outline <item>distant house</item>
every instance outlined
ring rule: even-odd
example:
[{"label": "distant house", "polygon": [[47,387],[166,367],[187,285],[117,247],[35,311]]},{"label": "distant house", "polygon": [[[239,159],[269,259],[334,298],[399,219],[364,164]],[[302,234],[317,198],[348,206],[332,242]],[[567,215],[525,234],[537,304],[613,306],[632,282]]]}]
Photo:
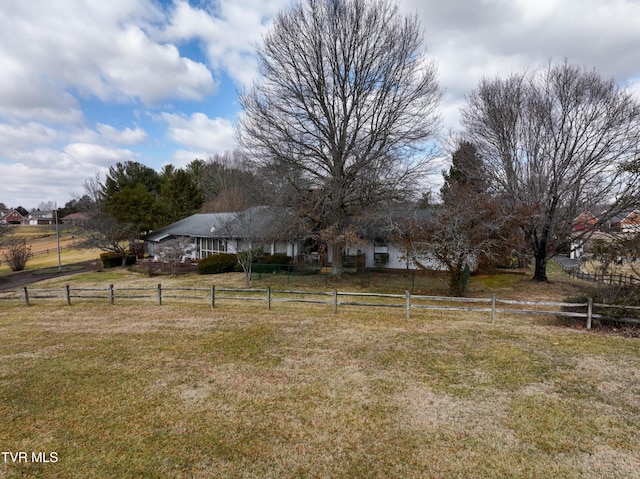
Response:
[{"label": "distant house", "polygon": [[640,210],[636,209],[625,211],[611,218],[607,225],[607,229],[613,232],[630,233],[636,233],[640,232]]},{"label": "distant house", "polygon": [[17,211],[16,209],[10,210],[0,211],[0,224],[20,224],[24,221],[24,216]]},{"label": "distant house", "polygon": [[593,240],[606,241],[604,242],[612,241],[612,235],[618,236],[623,235],[632,235],[640,232],[640,210],[636,209],[629,209],[611,217],[610,219],[601,222],[597,217],[589,212],[584,212],[574,219],[573,223],[571,245],[569,256],[573,259],[580,259],[586,253],[588,254]]},{"label": "distant house", "polygon": [[30,213],[27,218],[22,221],[23,224],[34,225],[55,225],[55,211],[41,211],[37,210]]},{"label": "distant house", "polygon": [[593,230],[597,227],[598,222],[598,218],[588,211],[582,213],[574,219],[572,228],[574,232],[581,232]]},{"label": "distant house", "polygon": [[65,216],[60,220],[63,224],[71,226],[85,226],[90,218],[90,213],[85,213],[80,212],[78,213],[73,213]]},{"label": "distant house", "polygon": [[239,213],[212,213],[196,214],[151,232],[145,239],[146,251],[151,256],[156,256],[165,241],[174,238],[186,239],[190,244],[185,250],[185,257],[196,260],[218,253],[235,253],[248,249],[259,249],[268,254],[282,253],[292,257],[298,256],[302,251],[302,241],[295,229],[296,221],[289,209],[258,206]]}]

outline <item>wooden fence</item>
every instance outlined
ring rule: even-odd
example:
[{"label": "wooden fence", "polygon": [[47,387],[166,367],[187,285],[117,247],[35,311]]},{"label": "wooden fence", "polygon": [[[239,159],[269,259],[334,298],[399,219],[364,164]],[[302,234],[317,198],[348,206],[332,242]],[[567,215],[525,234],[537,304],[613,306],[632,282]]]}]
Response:
[{"label": "wooden fence", "polygon": [[568,270],[567,272],[571,277],[582,280],[593,282],[597,282],[614,285],[614,284],[621,285],[640,285],[640,279],[634,276],[628,275],[609,273],[604,274],[590,273],[579,271],[577,268],[572,270]]},{"label": "wooden fence", "polygon": [[403,294],[387,294],[333,291],[305,291],[261,289],[245,289],[217,288],[213,285],[207,288],[164,287],[158,283],[156,287],[134,288],[116,288],[113,284],[106,288],[72,288],[68,285],[62,288],[33,288],[25,287],[21,289],[0,291],[0,301],[19,301],[27,307],[40,300],[59,300],[67,305],[84,300],[106,300],[113,306],[117,302],[129,300],[147,300],[161,305],[168,300],[186,300],[204,302],[214,309],[219,301],[254,301],[264,303],[267,309],[271,309],[274,303],[310,303],[328,305],[337,314],[342,307],[394,308],[404,310],[405,318],[410,319],[412,311],[427,310],[486,313],[491,322],[495,322],[497,314],[551,315],[585,319],[587,329],[591,329],[593,319],[640,324],[640,320],[632,318],[612,318],[593,312],[594,308],[624,308],[630,310],[640,310],[640,307],[620,306],[594,303],[591,299],[584,303],[527,301],[504,299],[499,299],[494,295],[490,298],[466,298],[414,295],[407,291]]},{"label": "wooden fence", "polygon": [[590,273],[581,271],[579,266],[577,266],[570,268],[562,264],[562,262],[556,260],[556,263],[571,277],[582,280],[592,282],[596,282],[614,285],[614,284],[621,285],[640,285],[640,278],[631,275],[608,273]]}]

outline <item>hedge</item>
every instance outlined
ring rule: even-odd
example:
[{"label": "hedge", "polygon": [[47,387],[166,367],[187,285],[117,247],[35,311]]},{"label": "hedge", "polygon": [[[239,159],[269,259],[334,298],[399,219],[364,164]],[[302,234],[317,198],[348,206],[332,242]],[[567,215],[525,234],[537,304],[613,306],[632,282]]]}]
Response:
[{"label": "hedge", "polygon": [[215,254],[199,261],[197,266],[199,274],[218,274],[237,271],[239,270],[236,254],[224,253]]},{"label": "hedge", "polygon": [[[122,266],[122,257],[116,253],[110,252],[100,254],[100,260],[102,261],[104,268],[113,268]],[[136,264],[136,256],[131,254],[126,254],[125,265],[130,266]]]}]

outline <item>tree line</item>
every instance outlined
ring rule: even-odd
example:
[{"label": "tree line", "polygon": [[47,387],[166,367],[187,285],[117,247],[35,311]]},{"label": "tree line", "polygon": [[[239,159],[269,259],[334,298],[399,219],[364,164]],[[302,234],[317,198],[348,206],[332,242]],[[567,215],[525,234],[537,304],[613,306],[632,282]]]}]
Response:
[{"label": "tree line", "polygon": [[[497,263],[534,261],[533,280],[546,281],[547,260],[572,238],[572,220],[581,212],[598,206],[601,221],[638,202],[640,105],[634,93],[593,71],[565,60],[504,77],[484,78],[467,96],[461,112],[462,128],[451,136],[451,147],[442,145],[438,109],[442,91],[437,80],[437,66],[426,49],[417,17],[403,15],[391,0],[303,0],[280,12],[256,52],[261,76],[239,96],[243,111],[238,124],[239,151],[208,160],[195,160],[182,170],[168,165],[160,172],[132,162],[112,166],[105,181],[89,180],[85,189],[98,218],[110,217],[114,249],[125,233],[138,235],[198,211],[239,211],[253,204],[272,204],[293,207],[310,233],[340,252],[358,237],[360,228],[372,212],[424,206],[434,158],[448,155],[452,163],[437,201],[428,201],[431,213],[425,221],[409,220],[395,235],[418,266],[425,257],[435,258],[449,269],[451,293],[462,295],[466,271],[484,261]],[[341,254],[333,254],[333,273],[342,272]]]}]

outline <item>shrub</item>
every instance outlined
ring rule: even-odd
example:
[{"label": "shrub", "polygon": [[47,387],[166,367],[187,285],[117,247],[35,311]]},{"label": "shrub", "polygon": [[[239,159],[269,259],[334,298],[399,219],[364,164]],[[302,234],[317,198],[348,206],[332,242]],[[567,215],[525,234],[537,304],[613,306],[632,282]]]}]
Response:
[{"label": "shrub", "polygon": [[282,269],[288,269],[282,267],[291,264],[292,258],[282,253],[277,253],[272,255],[263,255],[257,258],[255,263],[252,268],[253,271],[257,273],[271,273],[279,271]]},{"label": "shrub", "polygon": [[[590,297],[594,302],[593,311],[594,315],[601,315],[608,319],[602,319],[594,318],[592,325],[595,328],[617,328],[635,336],[640,336],[640,325],[627,323],[624,318],[640,320],[640,312],[637,308],[640,304],[640,288],[636,285],[606,285],[602,284],[587,289],[580,294],[568,298],[564,301],[571,303],[586,303]],[[585,312],[584,308],[562,307],[563,311],[578,312]],[[597,306],[600,304],[616,305],[620,307],[614,308],[608,308]],[[582,322],[585,320],[581,318],[576,322]],[[568,319],[563,322],[571,322]],[[622,321],[615,321],[620,318]],[[623,307],[628,305],[630,308]]]},{"label": "shrub", "polygon": [[11,270],[15,272],[24,270],[27,262],[32,257],[31,247],[26,245],[26,240],[17,240],[11,243],[10,243],[3,255]]},{"label": "shrub", "polygon": [[292,258],[283,253],[278,253],[270,255],[263,255],[257,258],[257,263],[264,264],[272,264],[285,265],[290,264]]},{"label": "shrub", "polygon": [[[105,268],[113,268],[122,266],[122,256],[116,253],[112,252],[109,252],[100,254],[100,258]],[[128,266],[136,264],[136,256],[132,254],[126,254],[125,265]]]},{"label": "shrub", "polygon": [[199,274],[218,274],[236,271],[238,271],[238,263],[236,254],[224,253],[216,254],[201,260],[198,264],[198,270]]}]

